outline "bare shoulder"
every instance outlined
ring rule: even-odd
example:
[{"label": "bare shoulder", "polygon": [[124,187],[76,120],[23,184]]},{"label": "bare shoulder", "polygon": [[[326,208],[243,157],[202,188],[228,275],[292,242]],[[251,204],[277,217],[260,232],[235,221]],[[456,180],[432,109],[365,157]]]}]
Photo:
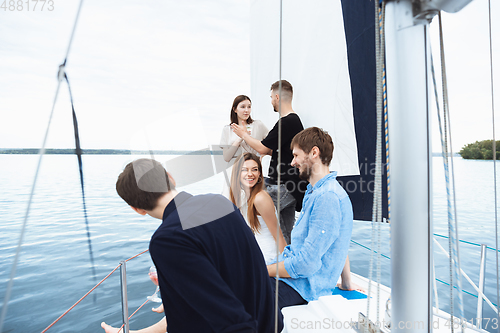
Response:
[{"label": "bare shoulder", "polygon": [[265,190],[261,190],[256,196],[254,200],[254,204],[257,211],[265,220],[271,218],[275,215],[275,207],[272,199],[269,195]]},{"label": "bare shoulder", "polygon": [[264,190],[263,190],[256,194],[254,201],[255,206],[266,205],[272,204],[274,207],[274,204],[269,194]]}]

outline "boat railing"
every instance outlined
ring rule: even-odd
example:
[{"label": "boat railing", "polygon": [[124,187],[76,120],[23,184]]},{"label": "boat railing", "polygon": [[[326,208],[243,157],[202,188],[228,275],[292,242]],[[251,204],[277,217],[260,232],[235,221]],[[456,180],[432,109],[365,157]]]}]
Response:
[{"label": "boat railing", "polygon": [[124,333],[129,333],[129,327],[128,323],[129,319],[133,317],[145,304],[149,302],[149,298],[131,314],[133,315],[128,316],[128,300],[127,295],[126,272],[126,262],[138,257],[145,253],[149,250],[145,250],[125,260],[120,261],[119,265],[117,266],[99,282],[83,296],[67,310],[55,320],[40,333],[45,333],[66,315],[75,307],[88,296],[98,287],[106,280],[116,271],[120,268],[120,276],[122,303],[123,324],[120,328],[119,332],[123,329]]},{"label": "boat railing", "polygon": [[[67,310],[42,331],[41,333],[45,333],[59,321],[106,280],[115,272],[120,269],[121,298],[122,302],[122,315],[123,325],[119,328],[125,333],[129,333],[129,321],[143,306],[149,302],[148,298],[142,305],[140,305],[129,317],[128,312],[127,283],[126,274],[126,263],[131,260],[149,251],[147,250],[140,253],[120,262],[116,267],[99,282]],[[466,273],[461,269],[461,273],[476,291],[479,295],[475,295],[463,289],[462,292],[474,297],[478,298],[477,313],[477,318],[481,318],[482,310],[482,299],[497,313],[496,305],[489,300],[484,293],[484,277],[486,257],[486,250],[496,250],[483,244],[478,244],[466,241],[460,240],[460,242],[479,247],[481,248],[481,256],[479,286],[476,286]],[[351,242],[367,250],[371,250],[370,248],[352,239]],[[442,251],[447,255],[449,255],[443,247],[434,239],[435,242]],[[448,285],[448,283],[436,278],[435,280],[441,283]],[[443,236],[435,233],[434,236],[444,238],[448,238],[447,236]],[[381,254],[382,257],[390,260],[391,258],[385,254]],[[478,321],[478,328],[482,328],[480,326],[480,321]],[[438,300],[436,295],[436,305]]]},{"label": "boat railing", "polygon": [[[482,318],[482,303],[483,299],[498,315],[497,305],[493,303],[488,299],[484,293],[485,266],[486,264],[486,250],[491,250],[496,251],[495,249],[484,244],[479,244],[463,240],[459,240],[459,242],[474,246],[480,247],[481,249],[480,267],[479,278],[479,288],[462,269],[460,270],[462,275],[476,291],[479,295],[476,295],[466,290],[462,290],[462,292],[474,297],[478,298],[477,313],[477,318]],[[434,237],[434,241],[445,255],[449,257],[449,254]],[[372,251],[369,247],[353,240],[351,242],[367,250]],[[434,280],[449,286],[449,283],[446,282],[436,278]],[[447,239],[449,237],[441,235],[434,234],[435,237],[445,238]],[[391,258],[384,254],[380,255],[385,258],[390,260]],[[436,307],[438,307],[438,299],[436,293]],[[481,325],[478,321],[478,329]],[[376,249],[374,252],[377,253]]]}]

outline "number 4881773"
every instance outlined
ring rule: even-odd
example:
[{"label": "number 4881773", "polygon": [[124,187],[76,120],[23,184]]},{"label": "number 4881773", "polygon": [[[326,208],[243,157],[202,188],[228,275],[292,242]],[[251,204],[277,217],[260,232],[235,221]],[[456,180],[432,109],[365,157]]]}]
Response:
[{"label": "number 4881773", "polygon": [[49,11],[54,11],[54,0],[4,0],[0,6],[0,10],[2,9],[5,11],[42,11],[46,10]]}]

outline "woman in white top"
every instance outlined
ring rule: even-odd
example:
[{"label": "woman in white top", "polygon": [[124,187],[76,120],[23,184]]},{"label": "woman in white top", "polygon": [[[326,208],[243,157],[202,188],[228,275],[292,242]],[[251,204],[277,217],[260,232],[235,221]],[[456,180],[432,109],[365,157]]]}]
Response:
[{"label": "woman in white top", "polygon": [[224,159],[227,164],[225,172],[225,180],[222,194],[229,198],[229,182],[231,178],[231,169],[229,169],[233,164],[237,157],[246,152],[249,152],[261,156],[243,140],[233,132],[230,126],[233,122],[246,128],[250,135],[257,140],[261,140],[265,138],[269,131],[265,125],[261,121],[252,119],[251,114],[251,101],[249,97],[244,95],[239,95],[234,99],[230,114],[230,123],[224,126],[221,136],[220,147],[223,151],[223,155]]},{"label": "woman in white top", "polygon": [[251,114],[251,101],[249,97],[244,95],[239,95],[234,99],[230,114],[230,123],[224,126],[221,137],[220,145],[223,150],[224,160],[228,162],[245,152],[249,152],[258,155],[260,155],[243,140],[233,132],[230,125],[234,123],[247,128],[247,130],[252,137],[258,140],[264,139],[267,135],[269,131],[265,125],[261,121],[252,119]]},{"label": "woman in white top", "polygon": [[244,217],[255,236],[267,264],[276,257],[276,243],[278,240],[279,249],[280,254],[286,245],[282,232],[277,230],[277,221],[274,203],[269,195],[264,189],[264,181],[262,173],[262,166],[259,157],[251,153],[245,153],[233,164],[230,193],[230,200],[241,210]]}]

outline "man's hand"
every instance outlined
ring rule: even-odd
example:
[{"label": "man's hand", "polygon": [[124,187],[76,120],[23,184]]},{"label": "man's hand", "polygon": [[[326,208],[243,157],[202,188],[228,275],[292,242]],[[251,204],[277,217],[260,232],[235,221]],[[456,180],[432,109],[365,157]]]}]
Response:
[{"label": "man's hand", "polygon": [[248,132],[245,127],[234,123],[233,124],[232,122],[231,127],[234,133],[242,139],[252,148],[260,154],[263,155],[270,155],[272,154],[272,150],[265,146],[258,140],[252,137]]},{"label": "man's hand", "polygon": [[232,129],[235,134],[241,138],[244,139],[244,136],[249,134],[246,128],[235,123],[232,123],[231,126]]}]

